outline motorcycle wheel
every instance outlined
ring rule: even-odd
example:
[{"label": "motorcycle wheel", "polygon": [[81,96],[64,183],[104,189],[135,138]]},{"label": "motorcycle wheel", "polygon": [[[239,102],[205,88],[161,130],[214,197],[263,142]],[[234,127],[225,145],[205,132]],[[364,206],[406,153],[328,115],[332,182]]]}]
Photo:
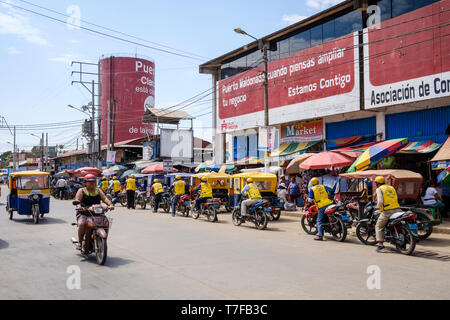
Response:
[{"label": "motorcycle wheel", "polygon": [[232,213],[232,220],[234,225],[236,226],[240,226],[242,224],[242,220],[239,217],[239,211],[238,209],[234,209]]},{"label": "motorcycle wheel", "polygon": [[[416,222],[419,227],[419,230],[417,230],[418,236],[420,240],[424,240],[426,239],[431,235],[433,231],[433,226],[429,223],[433,220],[425,214],[420,213],[416,213],[417,215]],[[425,228],[424,225],[428,225]]]},{"label": "motorcycle wheel", "polygon": [[333,219],[334,220],[333,225],[331,232],[333,238],[338,241],[341,242],[345,241],[345,240],[347,236],[347,229],[344,224],[341,218],[335,216]]},{"label": "motorcycle wheel", "polygon": [[309,215],[307,216],[303,215],[301,219],[301,225],[303,229],[307,234],[312,235],[316,235],[317,233],[317,227],[313,217],[309,216]]},{"label": "motorcycle wheel", "polygon": [[375,228],[371,226],[366,222],[362,222],[357,225],[356,230],[356,234],[358,238],[363,244],[368,245],[374,245],[377,243],[376,239]]},{"label": "motorcycle wheel", "polygon": [[279,220],[281,215],[281,211],[274,211],[276,212],[272,214],[273,220],[275,221]]},{"label": "motorcycle wheel", "polygon": [[[394,241],[396,241],[396,248],[398,252],[407,255],[411,255],[413,252],[415,248],[416,242],[414,237],[410,230],[405,226],[403,225],[398,225],[397,229],[399,236],[403,239],[399,239],[395,236]],[[398,243],[397,241],[401,241],[403,243]]]},{"label": "motorcycle wheel", "polygon": [[32,211],[32,215],[34,224],[38,224],[39,222],[39,208],[37,206],[33,206]]},{"label": "motorcycle wheel", "polygon": [[165,213],[169,213],[170,209],[170,204],[168,200],[166,199],[164,199],[163,202],[163,209]]},{"label": "motorcycle wheel", "polygon": [[127,205],[127,198],[123,196],[119,197],[120,204],[124,207],[128,206]]},{"label": "motorcycle wheel", "polygon": [[192,218],[194,219],[198,219],[200,214],[200,213],[194,210],[193,209],[191,216],[192,214]]},{"label": "motorcycle wheel", "polygon": [[9,220],[12,220],[13,218],[13,212],[11,209],[9,212]]},{"label": "motorcycle wheel", "polygon": [[259,208],[255,213],[255,225],[258,230],[262,230],[266,229],[267,225],[267,217],[264,211],[263,210]]},{"label": "motorcycle wheel", "polygon": [[208,212],[207,216],[209,221],[211,222],[215,222],[218,221],[217,216],[217,212],[215,208],[214,207],[210,207],[209,209],[208,207]]},{"label": "motorcycle wheel", "polygon": [[107,240],[103,238],[99,237],[96,237],[96,255],[97,263],[100,265],[104,265],[107,259]]}]

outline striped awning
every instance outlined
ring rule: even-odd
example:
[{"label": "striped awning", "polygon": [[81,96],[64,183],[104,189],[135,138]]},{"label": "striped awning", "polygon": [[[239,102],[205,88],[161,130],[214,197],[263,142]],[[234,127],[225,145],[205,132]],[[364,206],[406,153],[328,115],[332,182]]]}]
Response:
[{"label": "striped awning", "polygon": [[405,147],[398,151],[398,153],[407,154],[419,154],[430,153],[439,149],[442,145],[438,143],[435,143],[431,140],[428,141],[410,142]]},{"label": "striped awning", "polygon": [[314,141],[312,142],[295,142],[287,144],[283,144],[281,145],[276,149],[271,152],[271,158],[278,157],[283,161],[284,160],[289,160],[293,158],[302,153],[306,152],[307,149],[315,145],[321,141]]}]

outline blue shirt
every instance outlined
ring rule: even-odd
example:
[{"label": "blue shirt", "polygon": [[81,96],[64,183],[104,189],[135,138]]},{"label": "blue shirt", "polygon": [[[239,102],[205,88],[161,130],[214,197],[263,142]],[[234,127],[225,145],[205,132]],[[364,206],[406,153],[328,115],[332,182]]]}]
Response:
[{"label": "blue shirt", "polygon": [[296,183],[291,182],[289,185],[289,194],[292,195],[299,195],[300,193],[299,183],[295,182]]},{"label": "blue shirt", "polygon": [[249,185],[248,184],[242,189],[241,194],[243,194],[244,192],[248,192],[249,190]]}]

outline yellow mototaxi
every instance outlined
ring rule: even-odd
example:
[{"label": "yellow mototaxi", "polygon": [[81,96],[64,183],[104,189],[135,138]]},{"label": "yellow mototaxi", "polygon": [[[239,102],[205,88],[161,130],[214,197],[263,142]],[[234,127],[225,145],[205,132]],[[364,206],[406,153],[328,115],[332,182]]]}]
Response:
[{"label": "yellow mototaxi", "polygon": [[232,208],[229,195],[229,184],[231,176],[225,173],[209,172],[204,172],[196,174],[191,176],[191,181],[190,185],[191,195],[195,189],[200,183],[202,178],[206,179],[206,181],[210,183],[212,187],[213,191],[213,198],[220,199],[222,204],[228,212],[231,212]]},{"label": "yellow mototaxi", "polygon": [[239,206],[238,199],[240,194],[242,190],[246,184],[245,182],[247,178],[252,178],[254,183],[258,188],[263,199],[267,200],[271,202],[270,210],[269,214],[269,218],[277,221],[280,217],[281,209],[281,205],[277,197],[278,178],[275,174],[259,172],[248,172],[232,175],[230,181],[230,195],[233,199],[234,206]]},{"label": "yellow mototaxi", "polygon": [[11,173],[8,178],[9,192],[7,199],[6,211],[8,211],[10,220],[12,220],[14,210],[20,215],[32,215],[34,223],[37,224],[44,215],[49,213],[50,195],[50,174],[45,172],[35,171],[23,171],[19,172]]}]

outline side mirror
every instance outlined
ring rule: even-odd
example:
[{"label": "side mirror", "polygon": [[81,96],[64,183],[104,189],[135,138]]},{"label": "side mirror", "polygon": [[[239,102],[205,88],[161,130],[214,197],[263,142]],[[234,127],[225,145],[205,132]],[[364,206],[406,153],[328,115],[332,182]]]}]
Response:
[{"label": "side mirror", "polygon": [[81,202],[77,200],[76,200],[71,203],[75,206],[76,206],[80,204],[81,204]]}]

